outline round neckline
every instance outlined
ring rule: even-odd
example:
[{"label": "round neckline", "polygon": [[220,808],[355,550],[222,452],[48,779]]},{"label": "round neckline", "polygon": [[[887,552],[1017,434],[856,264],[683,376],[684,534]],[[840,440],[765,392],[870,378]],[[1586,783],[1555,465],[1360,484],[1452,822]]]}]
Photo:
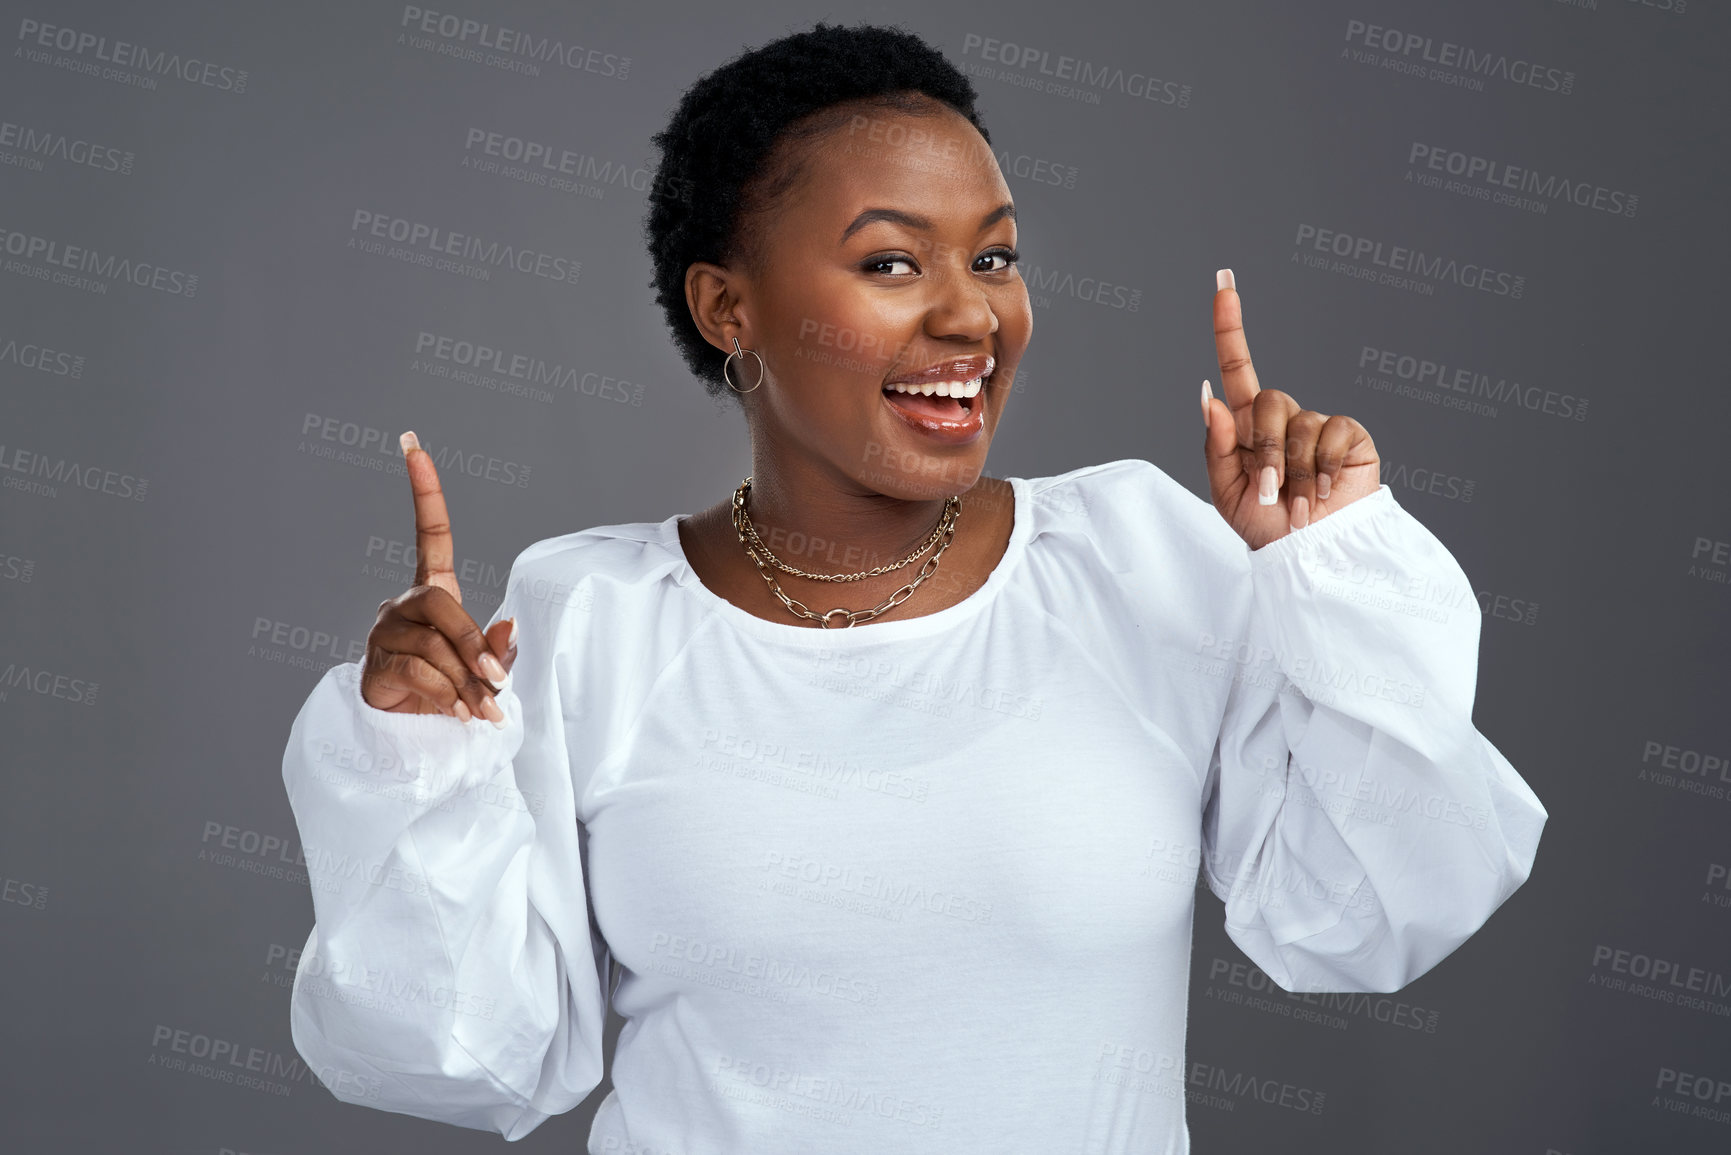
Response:
[{"label": "round neckline", "polygon": [[956,603],[929,614],[830,630],[793,624],[762,619],[731,602],[706,586],[690,563],[679,535],[678,523],[690,515],[674,515],[662,523],[662,543],[677,560],[677,581],[717,616],[733,624],[736,629],[762,639],[812,647],[830,648],[871,644],[873,639],[888,641],[924,636],[944,630],[978,614],[1008,581],[1021,560],[1032,531],[1032,504],[1028,480],[1014,476],[1004,478],[1012,487],[1013,526],[1004,552],[981,586]]}]

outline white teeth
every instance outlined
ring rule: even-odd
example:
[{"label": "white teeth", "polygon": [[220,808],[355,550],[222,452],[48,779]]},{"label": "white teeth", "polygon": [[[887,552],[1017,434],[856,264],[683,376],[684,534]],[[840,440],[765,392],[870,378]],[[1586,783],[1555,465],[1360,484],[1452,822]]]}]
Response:
[{"label": "white teeth", "polygon": [[983,375],[966,382],[941,382],[911,385],[905,382],[894,383],[889,387],[897,392],[952,397],[976,397],[983,386]]}]

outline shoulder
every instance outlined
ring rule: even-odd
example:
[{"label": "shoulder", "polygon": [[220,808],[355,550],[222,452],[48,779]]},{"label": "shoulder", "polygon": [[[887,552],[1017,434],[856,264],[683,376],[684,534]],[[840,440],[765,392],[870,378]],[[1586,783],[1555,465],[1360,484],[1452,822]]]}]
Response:
[{"label": "shoulder", "polygon": [[1051,476],[1027,479],[1036,532],[1067,540],[1096,554],[1116,573],[1153,569],[1169,572],[1175,564],[1187,571],[1205,570],[1201,577],[1248,573],[1248,548],[1207,500],[1196,495],[1149,460],[1130,458],[1094,464]]},{"label": "shoulder", "polygon": [[639,586],[674,570],[680,563],[674,518],[659,522],[636,522],[602,525],[541,539],[524,548],[514,560],[508,579],[508,598],[525,607],[591,608],[600,586]]},{"label": "shoulder", "polygon": [[1204,651],[1240,634],[1254,600],[1248,547],[1213,506],[1147,460],[1123,458],[1027,481],[1035,536],[1023,561],[1024,576],[1039,604],[1128,698],[1144,719],[1164,730],[1203,767],[1231,682],[1197,670]]}]

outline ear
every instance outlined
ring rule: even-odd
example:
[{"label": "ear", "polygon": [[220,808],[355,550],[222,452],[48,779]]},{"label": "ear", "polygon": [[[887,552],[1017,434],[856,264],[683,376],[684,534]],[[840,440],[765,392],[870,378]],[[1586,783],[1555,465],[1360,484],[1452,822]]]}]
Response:
[{"label": "ear", "polygon": [[752,344],[742,276],[738,273],[711,262],[695,262],[687,268],[684,285],[687,304],[696,327],[710,344],[726,353],[734,352],[730,330],[737,333],[742,346],[750,348]]}]

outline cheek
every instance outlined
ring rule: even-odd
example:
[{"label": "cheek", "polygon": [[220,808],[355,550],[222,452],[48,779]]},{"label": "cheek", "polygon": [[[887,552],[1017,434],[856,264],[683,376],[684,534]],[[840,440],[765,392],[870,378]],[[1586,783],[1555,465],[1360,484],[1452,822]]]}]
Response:
[{"label": "cheek", "polygon": [[1027,345],[1033,331],[1033,316],[1031,302],[1024,282],[1017,280],[1014,291],[1008,294],[1007,299],[998,310],[1000,322],[1000,336],[1003,341],[1023,347]]},{"label": "cheek", "polygon": [[899,306],[894,300],[843,291],[819,292],[793,304],[788,316],[796,318],[789,331],[790,348],[803,376],[837,382],[849,378],[864,383],[881,381],[899,363],[910,339],[910,329],[917,333],[918,315],[908,306]]}]

